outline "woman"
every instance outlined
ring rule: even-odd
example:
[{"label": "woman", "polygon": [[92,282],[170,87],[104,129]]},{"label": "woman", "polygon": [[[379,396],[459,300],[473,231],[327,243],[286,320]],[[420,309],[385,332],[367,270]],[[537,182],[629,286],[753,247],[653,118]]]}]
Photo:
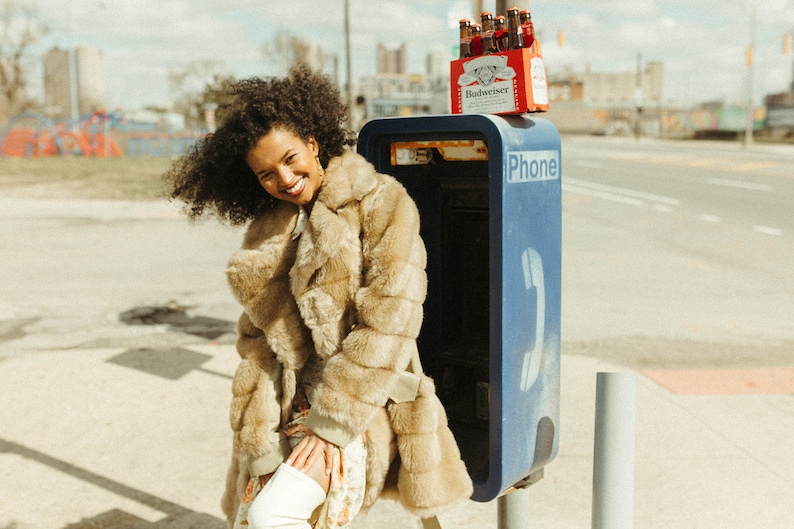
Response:
[{"label": "woman", "polygon": [[232,88],[233,101],[221,116],[221,125],[167,173],[174,197],[185,201],[192,218],[209,212],[237,224],[250,222],[242,249],[232,256],[227,271],[230,288],[245,309],[238,323],[238,351],[242,359],[234,378],[231,414],[234,443],[223,506],[230,526],[344,528],[361,509],[371,506],[379,496],[397,497],[408,510],[425,518],[470,495],[473,488],[430,379],[420,373],[416,348],[426,290],[425,249],[420,235],[417,207],[397,180],[379,173],[361,157],[345,148],[355,142],[345,127],[346,108],[328,78],[299,66],[285,79],[246,79]]}]

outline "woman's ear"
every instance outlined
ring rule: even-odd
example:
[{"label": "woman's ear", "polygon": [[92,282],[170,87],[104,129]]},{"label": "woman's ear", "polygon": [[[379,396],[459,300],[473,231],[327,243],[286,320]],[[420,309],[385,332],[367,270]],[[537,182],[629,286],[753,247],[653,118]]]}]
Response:
[{"label": "woman's ear", "polygon": [[316,140],[313,136],[310,136],[307,142],[307,144],[309,147],[313,155],[316,156],[319,154],[319,145]]}]

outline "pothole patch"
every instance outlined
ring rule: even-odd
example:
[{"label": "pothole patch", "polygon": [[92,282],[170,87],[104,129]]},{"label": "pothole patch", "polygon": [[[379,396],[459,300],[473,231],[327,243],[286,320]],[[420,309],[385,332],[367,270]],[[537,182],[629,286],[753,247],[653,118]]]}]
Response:
[{"label": "pothole patch", "polygon": [[227,333],[236,333],[236,323],[226,320],[198,315],[193,316],[188,314],[188,307],[172,304],[157,306],[141,306],[119,313],[119,320],[128,325],[167,325],[173,330],[214,340]]}]

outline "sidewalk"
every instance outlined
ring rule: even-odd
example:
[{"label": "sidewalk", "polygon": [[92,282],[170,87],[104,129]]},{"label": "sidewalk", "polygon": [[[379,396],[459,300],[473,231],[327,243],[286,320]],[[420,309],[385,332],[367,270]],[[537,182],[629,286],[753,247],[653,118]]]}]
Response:
[{"label": "sidewalk", "polygon": [[[223,518],[218,505],[222,493],[230,442],[227,420],[230,381],[237,361],[232,345],[208,343],[157,351],[114,348],[87,350],[49,351],[6,358],[0,364],[0,529],[131,528],[223,528]],[[790,395],[676,395],[647,377],[637,375],[636,528],[761,529],[794,527],[794,515],[789,500],[794,497],[794,398]],[[615,369],[591,359],[563,356],[561,447],[558,457],[546,468],[545,478],[531,489],[530,528],[590,528],[595,373]],[[497,528],[496,503],[482,504],[469,502],[440,516],[444,528]],[[354,527],[400,528],[417,526],[417,522],[392,502],[380,502],[368,513],[357,518]]]}]

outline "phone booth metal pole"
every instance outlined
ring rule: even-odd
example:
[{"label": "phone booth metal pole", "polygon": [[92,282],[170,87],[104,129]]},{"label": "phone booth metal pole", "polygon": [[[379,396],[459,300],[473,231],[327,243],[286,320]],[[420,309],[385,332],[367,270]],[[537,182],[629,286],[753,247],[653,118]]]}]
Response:
[{"label": "phone booth metal pole", "polygon": [[529,489],[523,488],[501,496],[498,499],[498,529],[524,529],[530,526],[529,516],[530,506]]}]

